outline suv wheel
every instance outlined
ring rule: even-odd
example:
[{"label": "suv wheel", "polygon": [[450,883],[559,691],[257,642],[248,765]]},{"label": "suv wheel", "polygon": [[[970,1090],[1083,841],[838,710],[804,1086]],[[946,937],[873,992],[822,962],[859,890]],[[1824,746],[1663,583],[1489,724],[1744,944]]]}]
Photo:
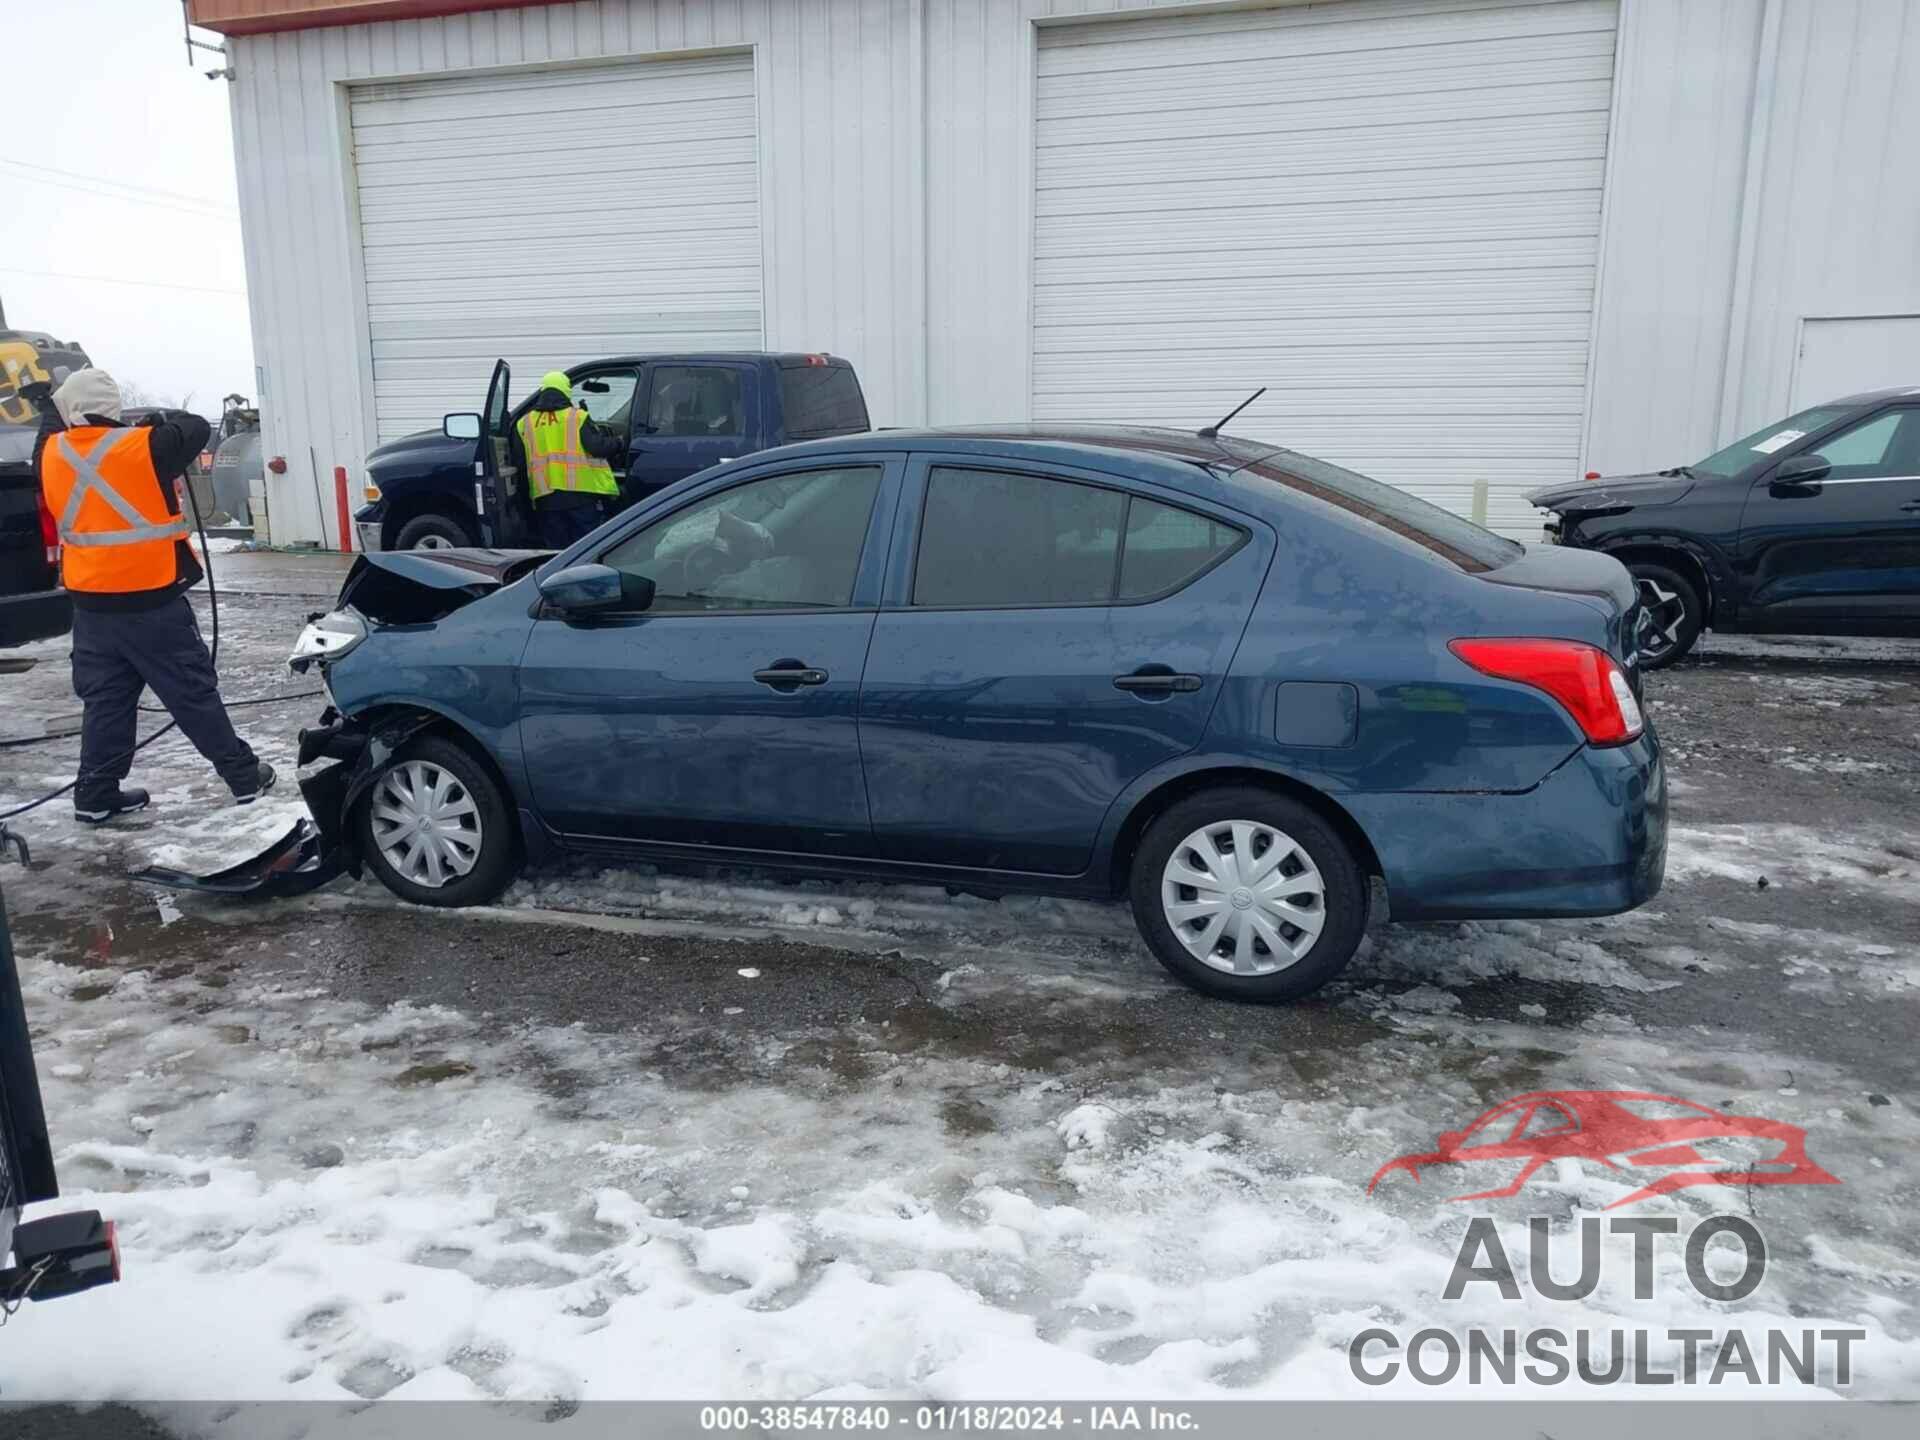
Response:
[{"label": "suv wheel", "polygon": [[1643,670],[1658,670],[1678,662],[1692,649],[1704,627],[1704,604],[1695,583],[1668,566],[1650,562],[1637,562],[1630,566],[1645,618],[1639,638],[1639,657]]},{"label": "suv wheel", "polygon": [[460,520],[442,514],[430,513],[416,516],[401,527],[395,538],[394,549],[403,551],[418,549],[431,550],[472,546],[477,543]]},{"label": "suv wheel", "polygon": [[458,744],[439,736],[426,736],[404,747],[377,775],[354,817],[362,856],[387,887],[402,899],[429,906],[456,907],[487,903],[499,896],[519,868],[507,799],[486,768]]},{"label": "suv wheel", "polygon": [[1184,983],[1219,997],[1272,1003],[1296,1000],[1325,983],[1348,963],[1364,933],[1369,882],[1346,843],[1320,815],[1297,800],[1245,785],[1206,791],[1176,803],[1148,826],[1131,864],[1130,894],[1137,925],[1156,957]]}]

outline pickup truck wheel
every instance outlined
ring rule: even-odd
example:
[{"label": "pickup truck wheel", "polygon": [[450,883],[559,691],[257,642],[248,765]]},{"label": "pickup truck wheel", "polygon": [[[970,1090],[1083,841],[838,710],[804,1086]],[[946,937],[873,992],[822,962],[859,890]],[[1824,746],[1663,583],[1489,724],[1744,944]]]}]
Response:
[{"label": "pickup truck wheel", "polygon": [[1186,985],[1223,998],[1270,1003],[1294,1001],[1322,985],[1347,965],[1363,936],[1369,883],[1347,844],[1326,820],[1304,803],[1257,787],[1237,786],[1205,791],[1175,803],[1149,825],[1132,860],[1129,889],[1137,925],[1156,957]]},{"label": "pickup truck wheel", "polygon": [[498,897],[515,876],[518,866],[511,811],[491,773],[461,746],[441,736],[425,736],[404,747],[374,779],[354,818],[362,857],[394,894],[414,903],[448,908],[484,904]]},{"label": "pickup truck wheel", "polygon": [[1636,562],[1630,566],[1645,618],[1639,639],[1639,653],[1642,670],[1658,670],[1676,663],[1690,652],[1704,628],[1704,606],[1696,584],[1672,568],[1652,562]]},{"label": "pickup truck wheel", "polygon": [[469,534],[464,524],[455,518],[435,513],[418,515],[405,523],[396,535],[394,548],[401,551],[419,549],[429,550],[468,547],[477,543],[476,538]]}]

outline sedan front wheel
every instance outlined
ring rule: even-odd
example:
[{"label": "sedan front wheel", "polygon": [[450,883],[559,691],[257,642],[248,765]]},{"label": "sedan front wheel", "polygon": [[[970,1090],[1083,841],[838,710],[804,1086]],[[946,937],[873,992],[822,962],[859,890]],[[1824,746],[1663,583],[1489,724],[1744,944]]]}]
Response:
[{"label": "sedan front wheel", "polygon": [[485,903],[495,899],[512,880],[518,864],[507,799],[485,767],[463,747],[441,736],[427,736],[404,747],[375,778],[355,817],[362,856],[386,886],[401,898],[420,904],[451,908]]}]

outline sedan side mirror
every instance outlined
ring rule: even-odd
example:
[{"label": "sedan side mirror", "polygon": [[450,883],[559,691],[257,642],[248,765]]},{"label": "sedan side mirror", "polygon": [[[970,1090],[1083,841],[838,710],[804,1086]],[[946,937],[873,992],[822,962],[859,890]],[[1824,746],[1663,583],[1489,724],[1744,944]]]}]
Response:
[{"label": "sedan side mirror", "polygon": [[442,430],[447,437],[459,440],[478,440],[481,436],[483,427],[482,418],[478,413],[460,412],[443,415]]},{"label": "sedan side mirror", "polygon": [[1832,468],[1831,461],[1814,454],[1804,454],[1784,460],[1774,471],[1769,484],[1770,494],[1787,497],[1811,495],[1817,492],[1812,488],[1829,474]]},{"label": "sedan side mirror", "polygon": [[648,577],[632,575],[599,563],[585,563],[565,568],[541,578],[538,587],[545,603],[564,614],[618,613],[646,611],[655,599],[656,584]]}]

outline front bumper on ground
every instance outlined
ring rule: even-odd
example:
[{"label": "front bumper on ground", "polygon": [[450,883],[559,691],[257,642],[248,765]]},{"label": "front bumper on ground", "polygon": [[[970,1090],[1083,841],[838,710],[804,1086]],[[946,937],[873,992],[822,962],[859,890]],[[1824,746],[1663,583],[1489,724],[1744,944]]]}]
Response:
[{"label": "front bumper on ground", "polygon": [[1380,855],[1394,920],[1563,918],[1621,913],[1656,896],[1663,882],[1667,840],[1667,788],[1658,742],[1650,730],[1625,746],[1583,748],[1525,793],[1403,793],[1341,797]]},{"label": "front bumper on ground", "polygon": [[[203,875],[160,865],[133,872],[131,879],[168,888],[233,897],[282,898],[308,893],[344,872],[359,876],[362,863],[347,820],[384,761],[411,736],[431,722],[430,717],[412,717],[369,729],[328,709],[319,726],[300,730],[298,762],[304,773],[298,783],[310,813],[263,853],[235,866]],[[323,759],[336,762],[317,769],[307,769]]]}]

